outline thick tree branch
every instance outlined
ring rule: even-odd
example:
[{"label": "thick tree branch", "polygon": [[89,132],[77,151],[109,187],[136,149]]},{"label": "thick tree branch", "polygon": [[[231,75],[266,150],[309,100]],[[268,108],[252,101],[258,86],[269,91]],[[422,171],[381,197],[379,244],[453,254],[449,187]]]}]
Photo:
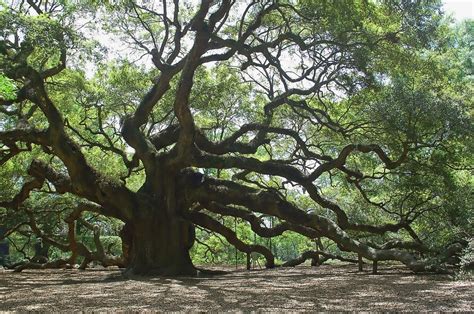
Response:
[{"label": "thick tree branch", "polygon": [[333,259],[346,262],[354,263],[358,263],[358,259],[345,258],[345,257],[333,254],[323,251],[317,251],[313,250],[311,251],[307,251],[303,253],[302,254],[302,255],[292,260],[290,260],[282,264],[282,267],[294,267],[303,263],[307,260],[310,259],[314,259],[319,260],[320,256],[321,255],[325,257],[327,259]]},{"label": "thick tree branch", "polygon": [[266,227],[262,227],[262,220],[254,214],[252,212],[237,208],[228,206],[221,205],[216,202],[212,202],[208,204],[200,204],[204,207],[210,211],[218,214],[240,218],[250,223],[251,229],[257,234],[262,237],[274,237],[282,234],[286,231],[294,231],[301,234],[306,236],[311,239],[319,237],[320,235],[315,229],[309,228],[303,226],[291,224],[287,222],[283,222],[271,228]]},{"label": "thick tree branch", "polygon": [[353,239],[343,230],[337,224],[326,218],[318,215],[306,213],[273,193],[255,190],[245,187],[239,188],[236,183],[221,185],[220,181],[208,179],[199,188],[187,191],[187,197],[195,200],[201,203],[216,202],[227,205],[232,204],[243,206],[253,211],[274,216],[294,224],[297,224],[316,229],[322,235],[332,240],[345,250],[358,253],[371,260],[396,260],[401,262],[414,271],[425,271],[432,270],[431,267],[436,267],[416,260],[414,256],[406,252],[393,249],[376,249]]},{"label": "thick tree branch", "polygon": [[255,252],[262,254],[266,259],[266,268],[274,268],[274,257],[272,253],[266,247],[259,245],[250,245],[246,244],[237,238],[236,234],[230,229],[226,227],[216,220],[207,215],[203,213],[193,211],[195,212],[187,212],[183,215],[194,223],[200,226],[215,232],[225,237],[227,241],[233,245],[239,250],[249,254]]}]

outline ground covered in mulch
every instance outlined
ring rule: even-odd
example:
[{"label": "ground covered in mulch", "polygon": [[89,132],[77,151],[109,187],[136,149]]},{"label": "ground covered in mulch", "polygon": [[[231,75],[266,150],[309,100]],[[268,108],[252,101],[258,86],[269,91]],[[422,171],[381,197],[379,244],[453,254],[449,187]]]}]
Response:
[{"label": "ground covered in mulch", "polygon": [[318,267],[303,266],[294,268],[283,268],[268,270],[235,270],[223,275],[192,278],[143,278],[125,279],[117,269],[65,270],[27,270],[21,273],[0,270],[0,311],[16,310],[63,311],[67,310],[106,311],[129,310],[137,311],[146,310],[179,311],[230,311],[234,310],[257,311],[384,310],[397,311],[474,311],[474,281],[454,280],[448,275],[414,275],[402,267],[386,266],[379,267],[379,275],[373,275],[369,272],[357,272],[357,266],[327,266]]}]

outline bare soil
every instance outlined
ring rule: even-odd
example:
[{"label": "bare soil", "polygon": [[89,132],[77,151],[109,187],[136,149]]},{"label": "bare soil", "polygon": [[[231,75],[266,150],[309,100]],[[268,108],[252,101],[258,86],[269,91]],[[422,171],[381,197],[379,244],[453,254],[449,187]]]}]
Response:
[{"label": "bare soil", "polygon": [[178,311],[318,311],[326,310],[343,311],[361,310],[420,311],[474,311],[474,281],[454,281],[451,277],[444,275],[414,275],[402,267],[380,266],[378,275],[373,275],[369,272],[357,272],[357,266],[349,266],[334,266],[283,268],[268,270],[235,270],[223,275],[206,276],[194,278],[143,278],[125,279],[117,269],[65,270],[27,270],[21,273],[0,270],[0,311],[32,311],[68,311],[72,310],[99,311],[140,311],[145,310]]}]

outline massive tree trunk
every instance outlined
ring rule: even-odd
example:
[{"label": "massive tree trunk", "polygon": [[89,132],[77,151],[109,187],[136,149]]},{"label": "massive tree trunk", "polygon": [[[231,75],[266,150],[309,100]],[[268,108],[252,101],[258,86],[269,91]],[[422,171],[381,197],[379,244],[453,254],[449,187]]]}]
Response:
[{"label": "massive tree trunk", "polygon": [[177,217],[144,217],[141,219],[136,219],[126,224],[121,234],[123,243],[124,255],[127,265],[127,274],[140,275],[162,275],[166,276],[187,275],[196,275],[196,270],[192,263],[189,252],[194,242],[194,225]]}]

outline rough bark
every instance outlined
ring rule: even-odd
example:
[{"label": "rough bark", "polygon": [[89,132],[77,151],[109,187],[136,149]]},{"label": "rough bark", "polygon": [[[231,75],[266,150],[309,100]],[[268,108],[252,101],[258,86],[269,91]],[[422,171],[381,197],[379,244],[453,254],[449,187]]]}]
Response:
[{"label": "rough bark", "polygon": [[127,266],[126,274],[139,275],[162,275],[166,276],[185,275],[196,275],[196,270],[192,263],[189,252],[194,242],[194,226],[190,223],[177,217],[165,219],[164,217],[158,218],[145,217],[142,219],[137,219],[126,224],[126,249],[125,253]]}]

